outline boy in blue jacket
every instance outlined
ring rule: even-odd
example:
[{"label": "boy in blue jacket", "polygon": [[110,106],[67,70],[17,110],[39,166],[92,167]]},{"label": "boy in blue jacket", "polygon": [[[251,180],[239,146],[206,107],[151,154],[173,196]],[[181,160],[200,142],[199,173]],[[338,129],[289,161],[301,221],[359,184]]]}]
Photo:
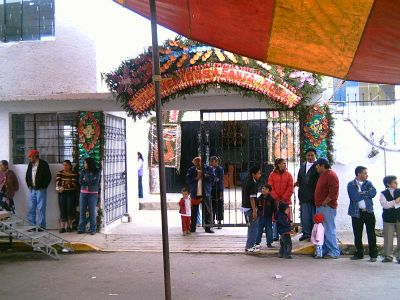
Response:
[{"label": "boy in blue jacket", "polygon": [[291,221],[288,216],[290,209],[288,205],[283,202],[280,202],[278,211],[276,214],[276,219],[277,229],[280,236],[280,242],[279,257],[281,258],[292,259],[291,253],[292,249],[291,232]]}]

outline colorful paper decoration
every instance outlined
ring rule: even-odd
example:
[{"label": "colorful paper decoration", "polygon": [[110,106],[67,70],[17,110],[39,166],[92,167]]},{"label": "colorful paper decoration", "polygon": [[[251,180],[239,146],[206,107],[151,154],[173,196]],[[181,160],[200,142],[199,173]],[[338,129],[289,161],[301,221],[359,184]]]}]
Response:
[{"label": "colorful paper decoration", "polygon": [[327,109],[330,109],[326,106],[321,106],[316,104],[310,108],[310,110],[305,119],[305,124],[303,128],[304,134],[304,150],[311,148],[315,148],[317,151],[317,157],[328,157],[328,140],[327,142],[329,131],[329,121],[327,115]]},{"label": "colorful paper decoration", "polygon": [[[295,92],[295,89],[284,83],[278,83],[274,81],[272,77],[267,77],[251,68],[237,66],[229,64],[214,63],[195,66],[179,70],[169,75],[164,75],[161,84],[161,98],[167,97],[179,91],[195,86],[212,83],[229,83],[249,89],[269,97],[291,108],[298,104],[301,99]],[[154,88],[153,83],[150,83],[134,95],[131,99],[129,105],[136,114],[140,114],[145,112],[155,105]]]},{"label": "colorful paper decoration", "polygon": [[88,157],[92,157],[96,162],[97,166],[100,167],[102,158],[102,149],[101,145],[102,135],[103,134],[101,129],[102,113],[100,112],[79,112],[79,120],[77,129],[79,140],[78,146],[79,150],[79,159],[80,165],[82,168],[84,159]]}]

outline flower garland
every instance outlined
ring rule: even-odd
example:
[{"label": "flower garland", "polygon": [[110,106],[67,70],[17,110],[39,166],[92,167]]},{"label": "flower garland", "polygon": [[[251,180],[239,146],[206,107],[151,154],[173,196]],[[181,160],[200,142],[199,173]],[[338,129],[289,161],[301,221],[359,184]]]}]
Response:
[{"label": "flower garland", "polygon": [[[182,38],[178,38],[174,40],[168,40],[159,48],[161,73],[165,81],[173,82],[178,86],[163,94],[161,98],[164,102],[179,96],[195,93],[199,91],[206,91],[217,84],[223,86],[224,91],[234,91],[244,96],[255,96],[259,99],[265,101],[273,100],[287,107],[292,108],[299,104],[301,99],[307,100],[310,94],[317,93],[320,89],[321,76],[305,72],[299,72],[292,69],[271,65],[213,47]],[[152,51],[151,47],[136,58],[123,61],[119,68],[113,72],[105,74],[106,82],[111,92],[115,95],[117,100],[127,112],[134,119],[149,115],[154,108],[154,92],[151,92],[152,61],[151,57]],[[216,78],[209,75],[208,81],[200,77],[193,78],[190,82],[182,82],[192,71],[194,76],[203,75],[199,69],[220,69],[223,64],[229,70],[239,69],[243,75],[229,73],[221,74]],[[240,78],[246,74],[250,75],[246,84],[240,84]],[[284,89],[285,93],[277,94],[267,90]],[[261,87],[257,81],[269,82],[268,86]],[[174,76],[179,76],[182,80],[179,84]],[[293,95],[288,98],[290,91]],[[273,89],[273,85],[280,87]]]}]

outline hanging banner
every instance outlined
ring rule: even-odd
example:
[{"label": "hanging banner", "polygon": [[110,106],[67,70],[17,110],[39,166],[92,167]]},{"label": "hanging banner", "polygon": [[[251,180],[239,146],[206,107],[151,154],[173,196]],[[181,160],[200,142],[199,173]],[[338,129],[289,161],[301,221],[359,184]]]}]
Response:
[{"label": "hanging banner", "polygon": [[328,144],[329,124],[329,120],[327,114],[328,107],[326,106],[315,105],[310,108],[309,112],[306,116],[303,129],[304,133],[304,149],[312,148],[316,149],[318,157],[328,157]]},{"label": "hanging banner", "polygon": [[101,167],[102,153],[102,145],[101,141],[103,140],[102,134],[102,120],[103,116],[101,112],[79,112],[79,116],[78,125],[77,131],[79,139],[78,147],[79,151],[79,162],[80,168],[83,168],[83,163],[84,159],[88,157],[92,157],[96,162],[97,167]]},{"label": "hanging banner", "polygon": [[[175,168],[179,170],[180,166],[181,148],[181,128],[179,124],[164,124],[163,127],[164,154],[165,167]],[[157,133],[156,124],[152,124],[150,128],[150,135],[149,139],[150,143],[150,166],[153,167],[158,166],[159,162],[158,156],[157,137]]]}]

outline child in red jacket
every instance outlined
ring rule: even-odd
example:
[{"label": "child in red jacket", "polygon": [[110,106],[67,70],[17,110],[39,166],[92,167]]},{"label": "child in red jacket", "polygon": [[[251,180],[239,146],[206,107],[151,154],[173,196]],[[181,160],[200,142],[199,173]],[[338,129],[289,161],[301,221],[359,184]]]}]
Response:
[{"label": "child in red jacket", "polygon": [[182,196],[182,197],[179,202],[179,206],[180,206],[179,212],[181,215],[182,227],[182,231],[184,236],[190,234],[191,218],[191,204],[189,194],[189,190],[185,187],[181,190]]}]

